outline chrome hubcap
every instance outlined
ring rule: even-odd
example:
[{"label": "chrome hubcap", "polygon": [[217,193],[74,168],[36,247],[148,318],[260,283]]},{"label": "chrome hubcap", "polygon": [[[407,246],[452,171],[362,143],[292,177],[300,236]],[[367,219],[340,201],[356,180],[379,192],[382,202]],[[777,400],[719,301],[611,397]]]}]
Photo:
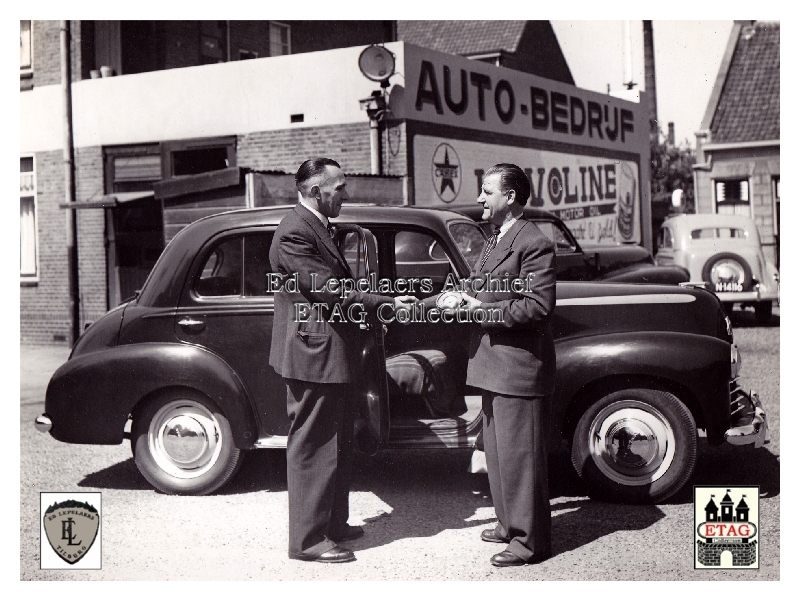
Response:
[{"label": "chrome hubcap", "polygon": [[216,463],[222,447],[219,423],[211,412],[202,405],[190,399],[182,399],[169,402],[157,412],[151,421],[148,432],[148,440],[150,451],[156,463],[166,472],[173,476],[183,479],[195,478],[205,473]]},{"label": "chrome hubcap", "polygon": [[593,460],[602,473],[615,482],[625,485],[642,485],[656,481],[666,472],[674,459],[675,443],[674,433],[667,420],[661,412],[648,404],[635,400],[624,400],[612,404],[602,410],[593,420],[589,434],[589,446]]}]

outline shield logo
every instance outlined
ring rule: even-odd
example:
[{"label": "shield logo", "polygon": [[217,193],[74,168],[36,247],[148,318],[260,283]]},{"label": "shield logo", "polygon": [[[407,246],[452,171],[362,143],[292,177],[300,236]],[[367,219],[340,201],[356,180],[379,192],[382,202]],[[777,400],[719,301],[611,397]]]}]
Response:
[{"label": "shield logo", "polygon": [[97,536],[100,519],[98,511],[90,504],[73,500],[54,503],[45,512],[43,519],[44,528],[48,541],[55,552],[67,563],[74,564],[83,558],[92,546]]}]

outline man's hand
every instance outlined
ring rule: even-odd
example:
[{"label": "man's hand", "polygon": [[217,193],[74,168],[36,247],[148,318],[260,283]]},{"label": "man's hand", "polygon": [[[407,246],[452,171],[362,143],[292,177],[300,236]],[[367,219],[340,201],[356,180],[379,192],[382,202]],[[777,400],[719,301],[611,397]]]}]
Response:
[{"label": "man's hand", "polygon": [[399,296],[394,298],[394,310],[396,311],[402,308],[408,310],[412,310],[414,305],[419,300],[414,296]]},{"label": "man's hand", "polygon": [[461,307],[467,309],[471,313],[482,305],[481,301],[480,301],[475,298],[470,296],[465,293],[461,294],[462,299],[462,303]]}]

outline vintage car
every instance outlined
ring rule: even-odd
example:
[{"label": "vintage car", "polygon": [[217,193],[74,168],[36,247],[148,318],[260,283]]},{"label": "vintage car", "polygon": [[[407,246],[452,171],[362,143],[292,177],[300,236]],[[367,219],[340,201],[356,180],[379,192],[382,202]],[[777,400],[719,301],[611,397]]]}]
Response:
[{"label": "vintage car", "polygon": [[[634,283],[677,284],[691,281],[689,271],[680,265],[656,265],[653,255],[645,248],[634,244],[600,245],[582,248],[565,223],[555,214],[539,208],[526,207],[522,210],[524,218],[535,223],[556,245],[556,257],[555,266],[558,281],[596,281]],[[479,203],[472,205],[450,205],[445,208],[465,215],[478,222],[487,235],[491,233],[491,224],[481,221],[483,209]]]},{"label": "vintage car", "polygon": [[779,273],[775,266],[766,259],[763,252],[757,225],[752,219],[738,215],[704,214],[682,214],[665,219],[659,231],[656,263],[665,266],[680,265],[690,270],[691,281],[702,281],[708,283],[729,311],[737,304],[754,307],[757,320],[768,323],[772,313],[773,301],[779,301]]},{"label": "vintage car", "polygon": [[[247,449],[286,447],[288,424],[285,384],[268,364],[273,312],[268,251],[277,225],[291,207],[238,210],[205,218],[186,227],[168,244],[136,298],[114,309],[88,327],[47,386],[45,412],[36,419],[36,427],[67,443],[118,444],[129,436],[136,465],[151,484],[165,493],[202,494],[213,492],[233,477]],[[718,299],[707,290],[681,286],[559,282],[552,324],[557,346],[557,388],[552,407],[551,448],[569,444],[574,466],[593,496],[624,502],[659,502],[676,493],[693,476],[700,428],[712,444],[762,444],[766,433],[766,417],[756,394],[737,385],[740,358],[729,321]],[[473,448],[481,430],[480,391],[465,386],[469,323],[407,317],[403,320],[367,321],[360,378],[353,393],[359,408],[355,434],[360,449]],[[346,205],[337,219],[337,241],[357,277],[394,281],[427,278],[426,289],[395,290],[428,297],[446,288],[448,279],[465,277],[482,252],[485,236],[474,220],[450,211]]]}]

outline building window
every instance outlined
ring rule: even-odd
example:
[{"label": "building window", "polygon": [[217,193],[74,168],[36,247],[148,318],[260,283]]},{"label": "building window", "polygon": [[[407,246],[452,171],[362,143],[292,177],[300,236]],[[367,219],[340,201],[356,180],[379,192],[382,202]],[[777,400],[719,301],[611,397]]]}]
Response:
[{"label": "building window", "polygon": [[732,214],[750,216],[749,181],[746,179],[715,181],[715,197],[718,214]]},{"label": "building window", "polygon": [[211,64],[225,62],[228,60],[227,51],[227,25],[226,21],[201,21],[201,64]]},{"label": "building window", "polygon": [[206,172],[228,168],[236,165],[235,153],[236,137],[230,137],[180,141],[162,143],[162,155],[164,159],[164,166],[165,178],[184,175],[195,175]]},{"label": "building window", "polygon": [[33,48],[32,41],[32,21],[28,20],[20,20],[20,70],[32,70],[32,52]]},{"label": "building window", "polygon": [[282,23],[274,22],[270,22],[270,55],[273,56],[287,55],[291,53],[291,37],[290,26]]},{"label": "building window", "polygon": [[23,281],[37,280],[38,275],[38,243],[36,215],[36,182],[33,157],[21,157],[20,162],[20,276]]},{"label": "building window", "polygon": [[258,52],[243,49],[239,49],[239,60],[246,60],[258,58],[259,55]]}]

